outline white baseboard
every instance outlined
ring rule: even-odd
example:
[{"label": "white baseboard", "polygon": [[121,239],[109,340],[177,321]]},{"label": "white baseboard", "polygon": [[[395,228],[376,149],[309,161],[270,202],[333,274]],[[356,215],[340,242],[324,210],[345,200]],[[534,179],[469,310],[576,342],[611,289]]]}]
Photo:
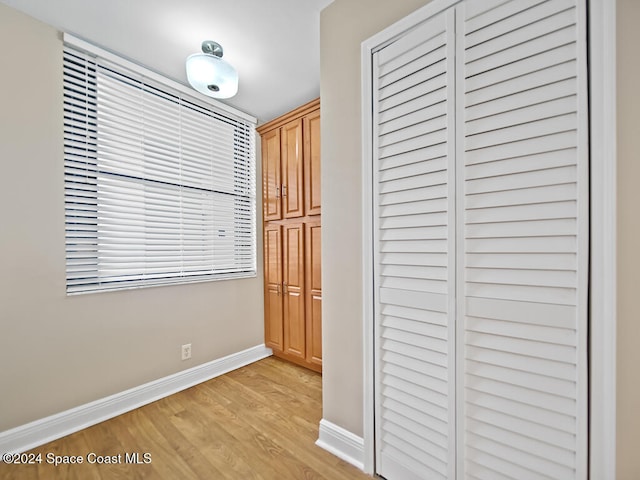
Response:
[{"label": "white baseboard", "polygon": [[0,433],[0,453],[21,453],[150,403],[264,358],[272,355],[272,351],[263,345],[259,345],[133,388],[53,415]]},{"label": "white baseboard", "polygon": [[322,418],[319,425],[319,437],[315,444],[328,451],[334,455],[364,471],[364,443],[363,438],[358,436],[347,430]]}]

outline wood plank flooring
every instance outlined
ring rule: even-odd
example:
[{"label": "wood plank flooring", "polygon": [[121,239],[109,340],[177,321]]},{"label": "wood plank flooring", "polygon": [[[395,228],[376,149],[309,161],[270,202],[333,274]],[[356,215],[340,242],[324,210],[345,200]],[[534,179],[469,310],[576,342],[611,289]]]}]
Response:
[{"label": "wood plank flooring", "polygon": [[[276,358],[270,357],[71,435],[34,449],[29,453],[42,454],[42,462],[30,465],[7,465],[0,462],[0,480],[53,480],[60,479],[97,480],[168,479],[191,480],[358,480],[371,478],[352,466],[316,446],[322,403],[321,375]],[[47,459],[56,456],[79,455],[83,460],[82,464],[64,464],[56,466],[47,463]],[[115,460],[115,464],[86,463],[90,459],[95,461],[101,458]],[[138,463],[132,453],[139,453]]]}]

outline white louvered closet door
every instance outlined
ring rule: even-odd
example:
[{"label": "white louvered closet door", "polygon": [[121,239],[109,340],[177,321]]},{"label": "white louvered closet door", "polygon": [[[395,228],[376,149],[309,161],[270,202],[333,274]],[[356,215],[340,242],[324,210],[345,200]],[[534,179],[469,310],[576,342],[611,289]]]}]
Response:
[{"label": "white louvered closet door", "polygon": [[586,33],[585,0],[465,0],[410,30],[373,55],[374,256],[376,472],[388,480],[474,479],[483,480],[579,480],[587,478],[588,429],[587,419],[588,171]]},{"label": "white louvered closet door", "polygon": [[457,14],[457,56],[459,75],[458,97],[464,108],[457,111],[459,143],[458,205],[465,210],[458,223],[458,268],[459,382],[459,469],[465,473],[460,477],[488,480],[519,479],[587,479],[587,347],[588,171],[586,61],[586,12],[582,0],[468,0],[459,6]]},{"label": "white louvered closet door", "polygon": [[455,430],[453,397],[455,385],[453,348],[455,344],[454,326],[455,288],[453,264],[455,252],[454,218],[454,115],[454,14],[449,12],[437,16],[374,55],[374,92],[376,96],[374,124],[377,159],[374,174],[377,203],[374,207],[376,247],[376,320],[378,365],[376,429],[377,447],[377,472],[390,479],[417,480],[450,478],[455,469]]}]

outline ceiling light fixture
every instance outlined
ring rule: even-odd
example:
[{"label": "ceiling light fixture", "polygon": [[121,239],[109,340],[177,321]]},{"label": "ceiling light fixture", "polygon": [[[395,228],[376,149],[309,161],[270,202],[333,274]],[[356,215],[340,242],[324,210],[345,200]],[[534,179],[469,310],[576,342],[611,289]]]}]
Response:
[{"label": "ceiling light fixture", "polygon": [[235,95],[238,89],[238,75],[235,69],[231,65],[221,58],[223,55],[223,49],[219,44],[213,41],[207,40],[202,43],[202,53],[191,54],[186,61],[186,67],[187,77],[190,84],[194,89],[208,96],[216,98],[229,98]]}]

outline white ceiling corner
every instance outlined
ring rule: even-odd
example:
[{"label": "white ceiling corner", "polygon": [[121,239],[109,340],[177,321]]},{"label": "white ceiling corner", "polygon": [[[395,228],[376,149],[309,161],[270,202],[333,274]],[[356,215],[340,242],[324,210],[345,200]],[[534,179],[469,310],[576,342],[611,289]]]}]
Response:
[{"label": "white ceiling corner", "polygon": [[240,80],[238,95],[223,102],[259,118],[260,122],[268,121],[298,106],[319,96],[319,12],[333,0],[47,0],[0,0],[5,4],[59,29],[73,34],[101,47],[123,56],[187,86],[184,63],[187,56],[200,51],[200,45],[203,40],[214,40],[223,46],[225,59],[238,70]]}]

